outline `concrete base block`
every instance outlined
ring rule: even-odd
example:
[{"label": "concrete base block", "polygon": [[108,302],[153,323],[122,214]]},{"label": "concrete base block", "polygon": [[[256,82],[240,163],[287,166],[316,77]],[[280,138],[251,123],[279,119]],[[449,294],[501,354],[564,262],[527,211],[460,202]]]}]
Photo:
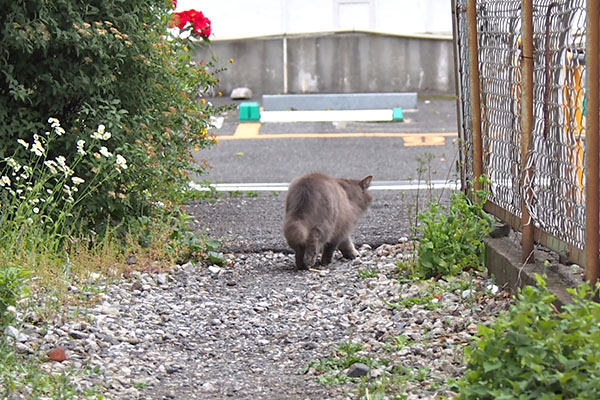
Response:
[{"label": "concrete base block", "polygon": [[396,108],[407,109],[414,109],[417,105],[417,93],[412,92],[408,93],[364,93],[330,94],[300,94],[262,95],[262,105],[265,111],[303,110],[350,110],[373,109],[392,109]]},{"label": "concrete base block", "polygon": [[532,264],[523,264],[521,261],[520,246],[515,246],[514,239],[504,238],[489,238],[485,240],[486,246],[486,264],[489,274],[495,276],[497,286],[506,286],[513,293],[517,293],[518,289],[528,285],[535,286],[537,282],[535,278],[535,274],[546,275],[546,281],[548,289],[556,296],[555,306],[560,307],[571,302],[571,296],[566,289],[584,281],[575,279],[565,279],[564,275],[570,273],[567,271],[560,271],[560,269],[569,269],[565,266],[554,266],[550,268],[544,266],[544,257],[536,253],[536,262]]}]

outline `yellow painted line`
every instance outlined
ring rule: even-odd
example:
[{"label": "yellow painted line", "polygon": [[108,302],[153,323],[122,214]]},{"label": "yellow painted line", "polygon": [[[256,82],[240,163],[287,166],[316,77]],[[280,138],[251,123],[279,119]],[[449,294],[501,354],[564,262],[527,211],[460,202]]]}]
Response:
[{"label": "yellow painted line", "polygon": [[307,139],[330,138],[403,138],[405,146],[429,146],[444,145],[446,137],[458,137],[457,132],[435,132],[413,133],[300,133],[278,134],[259,134],[255,132],[251,135],[246,132],[238,134],[241,125],[253,125],[255,124],[245,123],[239,125],[234,136],[227,135],[218,137],[218,141],[229,140],[260,139]]},{"label": "yellow painted line", "polygon": [[405,147],[424,146],[436,146],[445,144],[445,137],[438,135],[424,135],[416,135],[403,138]]},{"label": "yellow painted line", "polygon": [[[237,127],[233,137],[223,136],[218,136],[219,140],[244,139],[250,139],[257,138],[259,135],[261,123],[240,123]],[[224,139],[229,138],[231,139]]]}]

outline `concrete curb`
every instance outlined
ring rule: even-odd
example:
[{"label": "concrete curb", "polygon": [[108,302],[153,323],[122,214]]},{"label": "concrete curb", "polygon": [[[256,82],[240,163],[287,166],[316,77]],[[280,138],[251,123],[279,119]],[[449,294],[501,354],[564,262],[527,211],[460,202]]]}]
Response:
[{"label": "concrete curb", "polygon": [[555,306],[559,307],[571,303],[571,294],[567,292],[567,288],[576,286],[584,281],[576,279],[575,274],[564,265],[560,265],[555,262],[549,267],[543,264],[549,258],[540,252],[536,251],[534,264],[522,264],[520,254],[520,245],[515,246],[515,239],[503,238],[489,238],[485,240],[486,248],[486,266],[490,275],[494,275],[498,286],[506,286],[512,293],[516,294],[519,288],[529,285],[536,286],[535,274],[546,275],[547,289],[556,296]]},{"label": "concrete curb", "polygon": [[326,110],[350,110],[373,109],[391,109],[395,108],[410,109],[416,108],[418,101],[418,97],[416,92],[400,92],[396,93],[343,93],[321,94],[296,94],[262,95],[262,104],[265,111],[277,111],[296,110],[303,111]]}]

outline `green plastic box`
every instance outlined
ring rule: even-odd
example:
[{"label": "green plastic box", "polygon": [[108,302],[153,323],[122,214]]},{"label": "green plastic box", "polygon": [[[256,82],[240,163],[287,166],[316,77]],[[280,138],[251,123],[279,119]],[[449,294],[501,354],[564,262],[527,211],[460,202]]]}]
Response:
[{"label": "green plastic box", "polygon": [[241,102],[240,105],[240,121],[260,121],[260,110],[258,102]]},{"label": "green plastic box", "polygon": [[403,112],[402,108],[393,108],[393,120],[403,122],[404,120]]}]

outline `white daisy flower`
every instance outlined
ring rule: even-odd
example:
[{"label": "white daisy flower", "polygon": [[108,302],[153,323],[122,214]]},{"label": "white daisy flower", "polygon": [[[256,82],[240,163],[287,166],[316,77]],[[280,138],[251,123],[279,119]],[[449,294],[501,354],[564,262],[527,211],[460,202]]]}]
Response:
[{"label": "white daisy flower", "polygon": [[29,143],[26,142],[22,139],[17,139],[17,143],[21,144],[25,149],[28,149],[29,147]]},{"label": "white daisy flower", "polygon": [[96,131],[89,136],[93,139],[102,140],[103,140],[103,135],[100,133]]},{"label": "white daisy flower", "polygon": [[112,152],[111,154],[105,146],[102,146],[99,150],[100,154],[107,158],[112,157]]},{"label": "white daisy flower", "polygon": [[118,154],[116,155],[116,159],[115,161],[117,169],[126,169],[128,168],[127,161],[122,155]]},{"label": "white daisy flower", "polygon": [[57,167],[58,167],[55,161],[51,160],[46,160],[45,162],[44,160],[44,165],[50,169],[51,173],[55,174],[58,172]]},{"label": "white daisy flower", "polygon": [[40,141],[36,139],[34,142],[30,151],[34,152],[37,156],[42,156],[44,153],[44,149]]}]

